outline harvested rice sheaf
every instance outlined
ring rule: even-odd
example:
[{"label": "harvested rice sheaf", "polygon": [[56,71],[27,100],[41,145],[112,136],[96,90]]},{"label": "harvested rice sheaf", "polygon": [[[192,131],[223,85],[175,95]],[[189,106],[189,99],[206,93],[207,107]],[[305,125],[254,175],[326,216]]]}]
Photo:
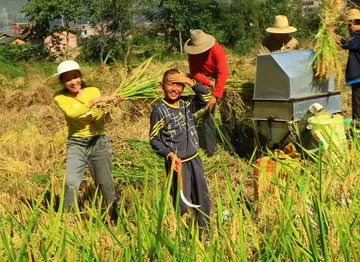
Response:
[{"label": "harvested rice sheaf", "polygon": [[345,2],[341,0],[324,0],[321,11],[320,10],[321,25],[319,30],[315,37],[315,44],[314,48],[315,54],[313,61],[314,67],[316,72],[315,76],[316,76],[321,80],[328,80],[332,74],[338,84],[343,78],[343,68],[339,53],[339,47],[333,27],[339,20],[343,12],[344,12]]},{"label": "harvested rice sheaf", "polygon": [[151,57],[138,66],[137,68],[133,69],[131,73],[127,75],[112,95],[118,95],[124,98],[130,98],[134,99],[145,98],[156,98],[158,95],[156,90],[159,84],[159,82],[154,79],[155,77],[147,71],[147,69],[151,62],[153,57]]}]

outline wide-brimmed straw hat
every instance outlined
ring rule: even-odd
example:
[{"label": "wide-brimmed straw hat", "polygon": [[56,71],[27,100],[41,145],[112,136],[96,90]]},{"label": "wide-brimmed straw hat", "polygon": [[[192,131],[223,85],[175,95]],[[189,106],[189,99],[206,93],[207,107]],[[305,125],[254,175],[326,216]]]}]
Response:
[{"label": "wide-brimmed straw hat", "polygon": [[360,11],[357,9],[351,9],[347,11],[346,15],[346,19],[349,20],[360,20]]},{"label": "wide-brimmed straw hat", "polygon": [[60,77],[60,75],[66,72],[72,71],[75,70],[79,71],[81,74],[81,76],[85,76],[91,73],[94,70],[90,67],[80,67],[78,63],[72,60],[68,60],[60,63],[57,68],[57,73],[52,76],[48,78],[47,83],[53,85],[57,84],[61,84]]},{"label": "wide-brimmed straw hat", "polygon": [[190,33],[190,39],[187,40],[184,46],[184,49],[186,53],[191,54],[199,54],[204,52],[211,48],[215,43],[216,42],[215,38],[211,35],[205,33],[201,30],[197,29],[196,30],[192,30]]},{"label": "wide-brimmed straw hat", "polygon": [[283,34],[292,33],[297,31],[297,29],[295,27],[289,26],[289,23],[287,17],[283,15],[277,15],[274,20],[274,26],[272,27],[267,28],[266,30],[268,33]]}]

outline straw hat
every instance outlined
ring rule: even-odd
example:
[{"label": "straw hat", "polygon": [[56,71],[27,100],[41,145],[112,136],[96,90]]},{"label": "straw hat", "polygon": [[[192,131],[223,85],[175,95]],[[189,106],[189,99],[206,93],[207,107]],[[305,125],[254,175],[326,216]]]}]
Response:
[{"label": "straw hat", "polygon": [[191,54],[199,54],[204,52],[211,48],[215,43],[216,42],[215,38],[211,35],[205,33],[201,30],[197,29],[196,30],[192,30],[190,33],[190,39],[187,40],[184,46],[184,49],[186,53]]},{"label": "straw hat", "polygon": [[360,11],[357,9],[350,9],[346,14],[346,19],[349,20],[359,20],[360,18]]},{"label": "straw hat", "polygon": [[289,26],[288,20],[286,16],[282,15],[277,15],[274,20],[274,26],[272,27],[267,28],[266,30],[268,33],[283,34],[292,33],[297,31],[297,29],[295,27]]},{"label": "straw hat", "polygon": [[79,71],[81,74],[81,76],[84,76],[89,74],[94,70],[90,67],[80,67],[78,63],[72,60],[68,60],[60,63],[57,68],[57,73],[52,76],[48,78],[47,83],[52,85],[61,84],[60,77],[60,75],[66,72],[72,71],[75,70]]}]

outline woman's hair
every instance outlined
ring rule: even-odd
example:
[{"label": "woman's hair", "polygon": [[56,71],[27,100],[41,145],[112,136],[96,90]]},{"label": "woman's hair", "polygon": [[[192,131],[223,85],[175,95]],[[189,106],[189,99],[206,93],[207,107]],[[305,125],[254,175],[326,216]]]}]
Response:
[{"label": "woman's hair", "polygon": [[[60,73],[59,78],[60,81],[63,85],[63,77],[64,73],[67,73],[65,72],[61,74]],[[74,71],[78,71],[80,75],[80,77],[82,77],[81,72],[78,70],[71,70]]]},{"label": "woman's hair", "polygon": [[[86,81],[85,83],[82,79],[81,84],[81,89],[85,88],[86,87],[87,87]],[[60,75],[59,78],[60,81],[63,85],[63,75],[64,73]],[[63,92],[67,92],[68,91],[64,86]],[[77,70],[80,74],[80,77],[82,77],[81,72]]]}]

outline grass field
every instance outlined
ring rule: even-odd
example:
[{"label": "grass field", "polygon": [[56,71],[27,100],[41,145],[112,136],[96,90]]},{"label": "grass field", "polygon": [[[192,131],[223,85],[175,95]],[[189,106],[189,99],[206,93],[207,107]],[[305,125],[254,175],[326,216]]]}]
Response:
[{"label": "grass field", "polygon": [[[1,87],[0,94],[0,163],[0,257],[5,261],[164,261],[354,261],[360,260],[359,199],[359,140],[355,137],[349,140],[344,157],[335,158],[318,155],[308,156],[313,160],[303,160],[295,168],[284,161],[278,161],[286,178],[275,177],[268,178],[271,190],[265,190],[267,186],[260,185],[260,202],[254,198],[254,172],[252,157],[240,158],[230,154],[220,142],[217,154],[209,158],[201,152],[212,201],[211,225],[207,234],[199,241],[197,235],[196,224],[191,213],[181,218],[178,211],[173,209],[168,191],[171,178],[164,174],[163,161],[152,152],[148,142],[149,114],[154,102],[150,100],[125,101],[112,112],[113,121],[108,125],[108,133],[113,145],[114,174],[120,209],[118,225],[110,225],[99,208],[99,198],[88,171],[81,187],[79,208],[74,214],[62,211],[66,133],[64,118],[51,99],[55,91],[45,85],[45,78],[55,71],[56,64],[22,64],[20,68],[22,76],[12,79],[8,77],[0,78]],[[120,64],[109,67],[102,67],[86,79],[88,84],[100,87],[103,93],[112,93],[126,75]],[[232,57],[229,62],[233,79],[237,79],[241,83],[253,81],[255,69],[254,60]],[[156,80],[167,68],[177,67],[186,73],[187,61],[176,61],[163,64],[152,64],[148,70]],[[349,115],[349,93],[343,92],[344,115]],[[249,134],[245,139],[254,140]]]}]

